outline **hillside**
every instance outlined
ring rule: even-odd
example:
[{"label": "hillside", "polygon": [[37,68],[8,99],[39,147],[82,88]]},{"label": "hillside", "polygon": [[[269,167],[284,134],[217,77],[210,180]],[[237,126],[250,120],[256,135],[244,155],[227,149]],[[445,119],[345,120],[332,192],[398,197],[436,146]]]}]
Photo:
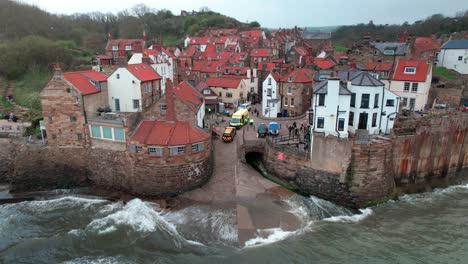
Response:
[{"label": "hillside", "polygon": [[372,36],[380,36],[381,39],[385,41],[394,41],[398,39],[401,33],[406,30],[409,34],[413,34],[417,36],[426,36],[435,35],[439,36],[443,34],[459,32],[468,30],[468,11],[458,13],[455,17],[446,17],[440,14],[433,15],[423,20],[417,21],[412,24],[406,22],[400,25],[376,25],[371,21],[367,24],[362,24],[347,26],[340,26],[333,34],[333,40],[335,44],[348,45],[362,38],[365,32],[370,32]]}]

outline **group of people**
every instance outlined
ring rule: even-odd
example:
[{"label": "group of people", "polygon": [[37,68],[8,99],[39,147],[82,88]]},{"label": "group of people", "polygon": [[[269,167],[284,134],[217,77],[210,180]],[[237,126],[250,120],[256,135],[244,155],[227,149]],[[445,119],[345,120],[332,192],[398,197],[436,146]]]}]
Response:
[{"label": "group of people", "polygon": [[15,115],[13,114],[15,113],[11,113],[9,114],[5,114],[3,117],[3,119],[8,120],[8,122],[16,122],[18,121],[18,117]]},{"label": "group of people", "polygon": [[300,127],[297,127],[297,123],[295,122],[294,121],[292,125],[288,125],[289,136],[299,136],[299,132],[306,134],[307,132],[307,126],[303,124],[302,123]]}]

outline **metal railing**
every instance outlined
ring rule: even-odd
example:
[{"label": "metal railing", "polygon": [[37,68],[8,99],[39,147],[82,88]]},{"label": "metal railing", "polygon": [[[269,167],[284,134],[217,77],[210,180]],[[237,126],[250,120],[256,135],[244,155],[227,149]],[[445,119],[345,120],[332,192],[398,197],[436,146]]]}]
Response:
[{"label": "metal railing", "polygon": [[274,138],[270,137],[266,139],[267,145],[273,149],[273,150],[286,153],[302,159],[309,160],[310,158],[310,147],[308,142],[301,141],[299,136],[291,137],[285,136]]}]

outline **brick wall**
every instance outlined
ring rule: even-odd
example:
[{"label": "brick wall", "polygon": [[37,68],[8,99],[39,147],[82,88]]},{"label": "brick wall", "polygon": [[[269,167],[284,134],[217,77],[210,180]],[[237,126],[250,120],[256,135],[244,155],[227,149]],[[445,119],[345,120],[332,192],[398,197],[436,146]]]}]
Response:
[{"label": "brick wall", "polygon": [[[282,106],[283,110],[287,110],[289,113],[294,112],[296,116],[303,114],[308,110],[311,104],[312,94],[312,83],[301,83],[279,82],[280,95],[282,96]],[[294,98],[294,106],[291,106],[291,98]],[[285,105],[284,97],[288,99],[287,105]],[[288,88],[291,87],[291,92],[292,93],[288,94]]]}]

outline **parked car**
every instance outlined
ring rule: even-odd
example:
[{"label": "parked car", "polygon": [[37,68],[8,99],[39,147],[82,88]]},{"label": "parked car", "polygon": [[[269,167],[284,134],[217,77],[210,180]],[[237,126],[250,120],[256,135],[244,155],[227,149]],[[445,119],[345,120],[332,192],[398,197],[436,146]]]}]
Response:
[{"label": "parked car", "polygon": [[234,127],[227,127],[224,132],[222,138],[224,142],[228,143],[233,141],[236,134],[236,128]]},{"label": "parked car", "polygon": [[257,131],[257,137],[264,137],[268,135],[268,129],[266,125],[267,124],[262,123],[258,126]]},{"label": "parked car", "polygon": [[269,133],[270,135],[274,136],[278,136],[279,134],[279,124],[276,122],[270,122],[268,127]]}]

